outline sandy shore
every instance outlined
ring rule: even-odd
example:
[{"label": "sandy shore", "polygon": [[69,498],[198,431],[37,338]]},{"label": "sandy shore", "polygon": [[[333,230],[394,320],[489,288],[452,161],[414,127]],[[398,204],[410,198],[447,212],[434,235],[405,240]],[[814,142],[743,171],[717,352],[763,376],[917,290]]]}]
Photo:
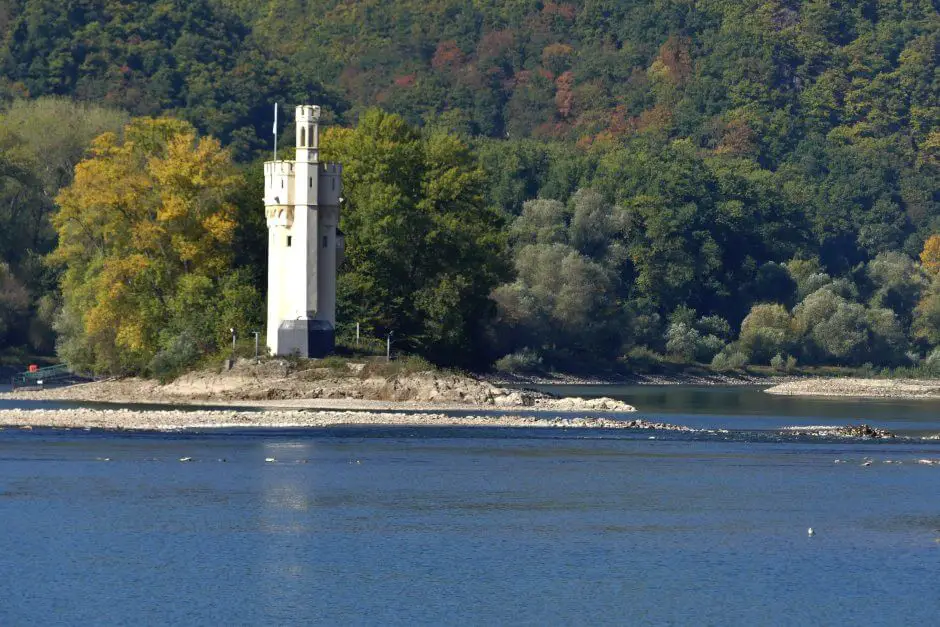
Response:
[{"label": "sandy shore", "polygon": [[119,430],[177,430],[181,429],[262,427],[269,428],[316,428],[346,426],[396,426],[554,428],[589,429],[625,429],[691,431],[689,427],[632,419],[619,420],[601,417],[583,417],[548,418],[522,415],[456,416],[434,413],[272,410],[268,411],[160,410],[141,411],[124,409],[104,410],[99,409],[27,410],[0,410],[0,427],[39,428],[93,428]]},{"label": "sandy shore", "polygon": [[818,396],[872,398],[924,399],[940,399],[940,380],[833,378],[816,378],[786,382],[767,389],[767,393],[781,395],[804,396]]}]

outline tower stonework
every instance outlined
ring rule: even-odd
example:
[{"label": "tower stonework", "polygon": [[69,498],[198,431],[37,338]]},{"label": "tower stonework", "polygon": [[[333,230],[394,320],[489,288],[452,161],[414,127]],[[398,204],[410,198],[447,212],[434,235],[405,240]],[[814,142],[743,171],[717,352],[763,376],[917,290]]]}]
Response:
[{"label": "tower stonework", "polygon": [[298,355],[304,357],[321,357],[332,351],[335,344],[336,273],[343,256],[343,239],[338,229],[342,184],[340,164],[323,164],[319,162],[319,106],[296,106],[295,124],[296,138],[295,160],[271,161],[264,163],[265,185],[264,200],[268,231],[267,345],[272,355]]}]

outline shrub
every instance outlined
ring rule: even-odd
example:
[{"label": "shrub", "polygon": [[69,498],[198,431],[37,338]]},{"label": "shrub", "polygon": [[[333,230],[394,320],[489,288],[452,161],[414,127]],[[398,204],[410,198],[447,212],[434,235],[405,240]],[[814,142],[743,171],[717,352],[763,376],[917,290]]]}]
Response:
[{"label": "shrub", "polygon": [[523,349],[506,355],[499,359],[495,363],[495,368],[498,372],[509,373],[514,373],[533,372],[541,370],[543,364],[542,357],[535,351],[528,348]]},{"label": "shrub", "polygon": [[643,370],[653,368],[662,364],[663,360],[663,356],[645,346],[635,346],[629,350],[624,360],[627,365],[634,369]]},{"label": "shrub", "polygon": [[712,360],[714,356],[722,351],[726,345],[725,341],[716,335],[710,334],[700,338],[696,348],[697,360],[704,362],[708,362]]},{"label": "shrub", "polygon": [[699,319],[696,326],[704,334],[711,334],[723,340],[727,340],[731,338],[731,329],[729,323],[722,317],[715,315],[705,316]]},{"label": "shrub", "polygon": [[157,352],[150,361],[147,368],[150,375],[159,379],[164,382],[177,376],[187,367],[193,364],[200,357],[201,353],[199,346],[189,331],[183,331],[170,341],[167,347]]},{"label": "shrub", "polygon": [[666,334],[666,346],[667,352],[686,361],[693,361],[696,356],[697,350],[701,337],[699,332],[684,322],[673,322],[669,327]]},{"label": "shrub", "polygon": [[716,370],[723,371],[739,370],[747,365],[748,361],[747,355],[739,349],[731,350],[726,350],[719,353],[714,357],[711,364]]}]

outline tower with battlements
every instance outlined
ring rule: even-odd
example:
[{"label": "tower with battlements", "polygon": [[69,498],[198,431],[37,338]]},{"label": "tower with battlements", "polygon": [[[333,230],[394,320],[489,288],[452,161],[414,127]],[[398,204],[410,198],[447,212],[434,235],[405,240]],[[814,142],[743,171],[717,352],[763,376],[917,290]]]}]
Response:
[{"label": "tower with battlements", "polygon": [[303,357],[322,357],[334,349],[337,266],[342,262],[343,238],[338,229],[342,183],[342,165],[319,163],[319,106],[296,106],[296,147],[294,160],[277,160],[264,163],[265,186],[264,201],[268,232],[267,345],[272,355],[298,354]]}]

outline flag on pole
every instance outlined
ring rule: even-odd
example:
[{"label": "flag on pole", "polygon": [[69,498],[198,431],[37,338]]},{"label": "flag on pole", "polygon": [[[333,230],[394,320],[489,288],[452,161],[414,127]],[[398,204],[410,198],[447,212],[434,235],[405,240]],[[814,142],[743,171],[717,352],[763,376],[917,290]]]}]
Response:
[{"label": "flag on pole", "polygon": [[274,122],[273,126],[274,148],[274,161],[277,161],[277,119],[278,105],[275,101],[274,110]]}]

